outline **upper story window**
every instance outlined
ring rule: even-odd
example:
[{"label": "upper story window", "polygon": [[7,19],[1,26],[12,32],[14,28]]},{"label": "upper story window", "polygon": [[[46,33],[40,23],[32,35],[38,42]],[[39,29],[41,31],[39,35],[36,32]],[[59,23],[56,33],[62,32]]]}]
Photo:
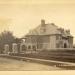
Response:
[{"label": "upper story window", "polygon": [[56,36],[56,40],[61,40],[61,36],[57,35]]},{"label": "upper story window", "polygon": [[43,29],[43,32],[46,32],[46,29]]}]

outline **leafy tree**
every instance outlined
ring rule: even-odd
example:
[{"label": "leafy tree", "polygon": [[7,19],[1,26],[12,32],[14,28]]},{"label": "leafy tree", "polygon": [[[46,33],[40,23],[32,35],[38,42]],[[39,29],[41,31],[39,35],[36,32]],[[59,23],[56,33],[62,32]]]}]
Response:
[{"label": "leafy tree", "polygon": [[9,48],[11,52],[12,49],[11,48],[13,41],[14,43],[15,38],[12,33],[13,32],[7,31],[5,31],[1,33],[0,36],[0,53],[2,53],[4,49],[4,45],[7,44],[11,45],[10,46],[10,48]]}]

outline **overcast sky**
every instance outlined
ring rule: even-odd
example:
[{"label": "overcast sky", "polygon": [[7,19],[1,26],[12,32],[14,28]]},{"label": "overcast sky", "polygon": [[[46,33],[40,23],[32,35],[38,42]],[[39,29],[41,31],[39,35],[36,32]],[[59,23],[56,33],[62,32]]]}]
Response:
[{"label": "overcast sky", "polygon": [[26,34],[29,30],[34,28],[40,24],[40,20],[43,19],[47,20],[46,21],[46,23],[51,23],[51,22],[56,24],[57,26],[62,27],[66,29],[70,29],[72,35],[75,37],[75,1],[73,0],[0,0],[0,32],[2,32],[4,30],[9,30],[13,32],[15,36],[20,37],[21,37]]}]

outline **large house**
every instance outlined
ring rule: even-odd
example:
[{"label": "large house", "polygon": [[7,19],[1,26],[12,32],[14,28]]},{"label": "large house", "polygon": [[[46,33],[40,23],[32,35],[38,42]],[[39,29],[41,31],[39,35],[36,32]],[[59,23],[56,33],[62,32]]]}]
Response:
[{"label": "large house", "polygon": [[47,50],[62,48],[72,48],[73,46],[73,37],[70,33],[70,30],[65,30],[62,28],[60,28],[53,23],[49,23],[47,24],[46,25],[45,20],[41,20],[41,24],[37,27],[29,32],[25,37],[22,38],[26,39],[21,43],[23,46],[23,43],[26,47],[26,49],[31,50],[42,50],[49,49]]}]

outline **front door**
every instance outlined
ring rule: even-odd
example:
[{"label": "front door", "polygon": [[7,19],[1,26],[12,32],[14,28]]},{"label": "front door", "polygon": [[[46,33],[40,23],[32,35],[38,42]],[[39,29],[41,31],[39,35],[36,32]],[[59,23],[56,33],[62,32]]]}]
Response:
[{"label": "front door", "polygon": [[65,42],[64,44],[64,48],[67,48],[67,44]]}]

